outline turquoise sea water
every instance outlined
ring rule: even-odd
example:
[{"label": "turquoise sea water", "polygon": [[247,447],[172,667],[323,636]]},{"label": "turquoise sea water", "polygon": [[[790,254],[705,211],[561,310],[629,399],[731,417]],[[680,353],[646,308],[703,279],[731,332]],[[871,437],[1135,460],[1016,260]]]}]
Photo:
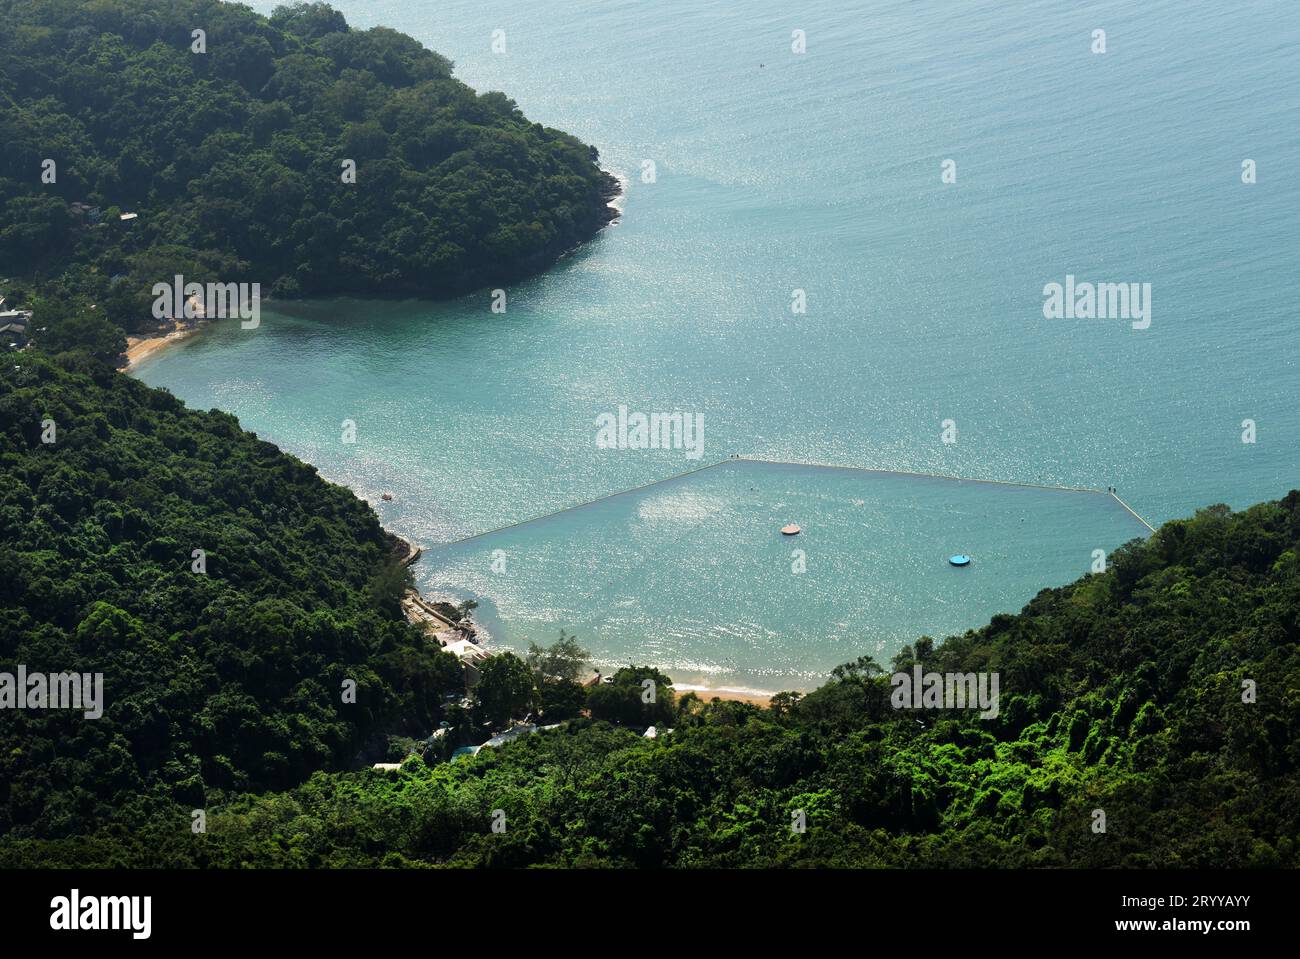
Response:
[{"label": "turquoise sea water", "polygon": [[[425,561],[431,587],[455,583],[454,596],[476,598],[483,604],[475,615],[498,641],[517,648],[553,642],[561,629],[576,634],[603,672],[629,661],[665,665],[678,686],[764,690],[815,687],[834,666],[868,652],[885,664],[898,648],[924,634],[942,637],[1019,606],[1044,585],[1068,582],[1089,571],[1097,544],[1119,544],[1147,531],[1109,495],[830,468],[728,460],[699,472],[433,550]],[[958,550],[976,557],[967,568],[953,568],[947,558]],[[787,537],[780,529],[796,517],[802,531]]]},{"label": "turquoise sea water", "polygon": [[[353,25],[392,25],[454,59],[465,82],[512,95],[528,116],[596,144],[606,166],[627,179],[623,220],[553,271],[509,290],[507,314],[491,314],[487,292],[446,304],[342,301],[265,309],[258,331],[219,324],[141,366],[139,376],[202,408],[217,406],[373,502],[386,525],[428,547],[662,478],[734,454],[1071,486],[1114,487],[1153,524],[1219,501],[1239,507],[1284,494],[1300,477],[1296,312],[1300,193],[1296,63],[1300,10],[1293,3],[809,2],[794,10],[782,2],[361,2],[339,1]],[[601,510],[525,528],[525,553],[575,547],[566,562],[540,564],[509,586],[473,567],[471,544],[431,552],[416,571],[428,592],[480,596],[496,640],[509,645],[569,628],[609,659],[648,661],[722,685],[783,686],[883,644],[975,625],[1087,570],[1091,548],[1111,549],[1134,533],[1100,496],[1079,512],[1039,502],[1026,523],[961,491],[955,508],[976,519],[955,530],[939,507],[908,511],[909,481],[876,483],[871,497],[843,492],[833,471],[766,474],[749,501],[706,472],[658,507],[694,517],[706,482],[718,523],[656,551],[653,528]],[[1151,328],[1135,331],[1126,320],[1044,320],[1042,287],[1070,273],[1082,280],[1152,284]],[[594,420],[623,406],[642,412],[690,411],[704,420],[704,453],[694,462],[680,450],[600,450]],[[756,573],[775,519],[836,529],[823,556],[835,573],[816,580]],[[935,551],[977,554],[960,596],[915,579]],[[604,517],[610,567],[591,608],[581,604],[600,578],[572,580],[601,549],[592,521]],[[872,523],[856,523],[854,499],[876,504]],[[951,616],[927,618],[928,598],[949,601]],[[1107,30],[1107,53],[1091,54],[1092,30]],[[806,290],[807,314],[791,314],[792,290]],[[1241,183],[1243,159],[1257,161],[1258,183]],[[792,29],[806,31],[807,53],[790,52]],[[341,443],[342,420],[356,421],[357,443]],[[957,183],[941,183],[940,164],[955,159]],[[1256,421],[1258,442],[1240,442],[1244,419]],[[657,182],[641,182],[642,160],[655,161]],[[505,30],[507,53],[491,53],[495,29]],[[955,421],[956,443],[942,443],[943,421]],[[634,554],[640,573],[617,579]]]}]

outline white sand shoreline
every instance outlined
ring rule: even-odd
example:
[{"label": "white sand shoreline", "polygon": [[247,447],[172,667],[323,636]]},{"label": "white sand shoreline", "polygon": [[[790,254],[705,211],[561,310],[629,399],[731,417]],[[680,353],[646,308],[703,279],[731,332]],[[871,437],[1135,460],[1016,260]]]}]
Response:
[{"label": "white sand shoreline", "polygon": [[169,332],[150,336],[128,336],[124,364],[119,368],[127,372],[134,369],[144,360],[160,352],[166,348],[193,334],[198,329],[197,325],[187,325],[178,320],[173,330]]},{"label": "white sand shoreline", "polygon": [[732,701],[743,701],[762,706],[767,706],[775,693],[770,691],[738,687],[710,687],[680,683],[674,683],[674,689],[680,696],[692,692],[706,702],[714,698]]}]

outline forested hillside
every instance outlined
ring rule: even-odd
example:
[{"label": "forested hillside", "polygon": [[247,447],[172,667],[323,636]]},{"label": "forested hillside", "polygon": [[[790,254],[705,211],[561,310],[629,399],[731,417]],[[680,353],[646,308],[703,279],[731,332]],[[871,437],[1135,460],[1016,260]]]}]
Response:
[{"label": "forested hillside", "polygon": [[[320,3],[281,7],[268,19],[239,4],[203,0],[0,0],[0,278],[9,294],[53,289],[67,302],[97,303],[110,322],[132,333],[150,325],[151,286],[181,273],[189,282],[260,282],[264,293],[282,297],[344,293],[446,296],[515,279],[546,266],[608,223],[613,179],[598,169],[595,151],[567,134],[530,123],[502,93],[477,94],[451,76],[451,62],[392,29],[351,30],[340,13]],[[343,182],[345,160],[356,162],[355,183]],[[45,182],[46,160],[53,161],[53,182]]]},{"label": "forested hillside", "polygon": [[[72,354],[53,362],[29,350],[0,366],[0,671],[104,673],[104,716],[89,721],[76,709],[4,709],[0,714],[0,834],[54,836],[90,831],[108,820],[140,825],[178,804],[201,806],[216,790],[287,788],[319,769],[345,767],[369,740],[393,731],[426,735],[441,717],[442,694],[462,690],[461,669],[452,657],[430,647],[402,617],[397,603],[407,579],[372,511],[349,491],[322,481],[313,468],[244,432],[227,413],[188,411],[176,398]],[[358,684],[355,704],[343,702],[343,680]]]},{"label": "forested hillside", "polygon": [[[384,570],[385,541],[368,508],[303,465],[242,432],[228,415],[187,412],[176,400],[82,359],[26,357],[0,375],[0,667],[104,669],[111,681],[104,720],[13,712],[0,718],[0,864],[259,866],[422,865],[721,866],[1300,866],[1300,492],[1237,514],[1215,506],[1114,553],[1108,571],[1038,595],[1023,611],[939,644],[921,637],[892,667],[999,673],[1002,705],[995,720],[964,710],[897,711],[878,664],[861,658],[808,696],[781,694],[770,708],[676,698],[653,670],[626,670],[585,698],[590,714],[450,764],[432,743],[398,772],[332,772],[370,730],[403,724],[416,737],[437,725],[436,693],[455,683],[454,663],[424,648],[391,610],[401,577]],[[521,661],[498,656],[485,701],[504,721],[540,705],[544,715],[577,716],[571,668],[531,654],[542,675],[535,690]],[[338,686],[343,676],[363,676],[361,706],[339,706]],[[208,548],[208,575],[191,573],[191,548]],[[641,706],[641,679],[659,679],[657,703]],[[56,445],[40,442],[43,418],[62,424]],[[191,832],[191,809],[207,809],[206,833]]]}]

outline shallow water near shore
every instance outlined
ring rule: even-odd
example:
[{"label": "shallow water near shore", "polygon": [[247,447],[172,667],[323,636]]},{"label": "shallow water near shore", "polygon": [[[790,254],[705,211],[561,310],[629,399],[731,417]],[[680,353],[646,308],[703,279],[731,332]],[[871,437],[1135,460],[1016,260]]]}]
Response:
[{"label": "shallow water near shore", "polygon": [[[1041,588],[1071,581],[1088,572],[1096,549],[1110,550],[1148,531],[1108,494],[1022,487],[836,468],[735,461],[431,551],[418,576],[426,595],[480,601],[476,617],[497,642],[518,650],[555,641],[561,629],[576,635],[604,671],[631,663],[659,665],[681,684],[769,691],[813,688],[839,663],[870,653],[884,665],[897,648],[923,634],[942,637],[1019,606]],[[956,551],[972,555],[972,565],[956,569],[947,560]],[[782,536],[781,527],[797,518],[801,533]]]},{"label": "shallow water near shore", "polygon": [[[838,3],[720,5],[603,3],[339,2],[354,26],[392,25],[451,57],[465,82],[511,95],[529,117],[591,141],[628,183],[623,220],[545,275],[511,288],[506,315],[492,315],[487,292],[446,303],[344,301],[265,305],[259,330],[217,324],[141,362],[135,374],[201,408],[216,406],[373,502],[385,525],[428,548],[639,485],[733,454],[1072,486],[1115,487],[1153,524],[1219,501],[1238,507],[1283,495],[1300,477],[1294,252],[1300,201],[1300,144],[1293,136],[1294,82],[1277,51],[1300,42],[1300,29],[1288,3],[1258,3],[1247,18],[1230,8],[1103,2],[1075,11],[1050,3]],[[483,571],[478,541],[429,552],[416,568],[423,588],[482,598],[484,621],[503,645],[551,641],[563,626],[611,662],[657,662],[685,683],[807,687],[838,661],[984,623],[992,612],[1018,610],[1039,588],[1086,573],[1093,548],[1110,549],[1141,531],[1105,496],[1018,512],[994,505],[1000,494],[968,486],[918,502],[911,482],[876,479],[851,496],[836,471],[753,471],[755,492],[736,479],[749,463],[646,492],[669,519],[656,524],[614,501],[498,536],[524,558],[510,580]],[[1042,286],[1070,275],[1086,281],[1152,283],[1152,326],[1141,331],[1120,320],[1044,320]],[[704,453],[597,449],[595,419],[624,405],[643,412],[697,412],[704,420]],[[795,577],[777,521],[801,523],[810,572]],[[1090,32],[1107,28],[1109,53],[1088,54]],[[1240,183],[1242,158],[1259,162],[1259,183]],[[807,31],[808,53],[790,53],[791,29]],[[491,54],[492,30],[507,30],[508,54]],[[942,159],[957,160],[957,183],[940,183]],[[958,550],[976,557],[969,571],[945,565]],[[790,313],[792,290],[806,290],[808,313]],[[1241,443],[1243,420],[1258,424],[1258,443]],[[657,182],[641,181],[642,160],[656,160]],[[357,443],[342,443],[341,421],[356,422]],[[945,419],[955,421],[956,443],[941,442]]]}]

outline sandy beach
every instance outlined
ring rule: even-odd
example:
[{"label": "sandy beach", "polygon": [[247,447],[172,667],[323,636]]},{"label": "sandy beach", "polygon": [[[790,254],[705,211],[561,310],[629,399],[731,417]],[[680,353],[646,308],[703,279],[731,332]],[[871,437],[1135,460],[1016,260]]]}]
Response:
[{"label": "sandy beach", "polygon": [[679,698],[693,691],[703,702],[708,702],[715,698],[727,701],[738,701],[751,703],[763,707],[769,706],[771,695],[757,691],[747,691],[722,688],[718,689],[676,685],[674,688]]},{"label": "sandy beach", "polygon": [[122,368],[128,370],[132,369],[144,359],[175,343],[194,332],[195,327],[186,325],[181,321],[176,321],[174,328],[171,332],[146,337],[127,336],[126,362]]}]

